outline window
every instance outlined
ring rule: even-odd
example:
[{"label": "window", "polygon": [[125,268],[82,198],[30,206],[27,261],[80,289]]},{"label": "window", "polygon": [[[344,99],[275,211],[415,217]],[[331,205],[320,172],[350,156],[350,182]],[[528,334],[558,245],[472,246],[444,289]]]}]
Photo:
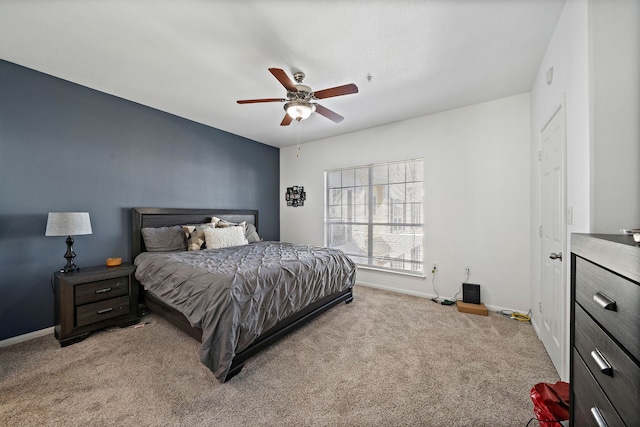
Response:
[{"label": "window", "polygon": [[340,249],[352,258],[358,265],[375,268],[421,274],[423,269],[423,159],[415,159],[405,161],[325,171],[325,232],[326,246]]}]

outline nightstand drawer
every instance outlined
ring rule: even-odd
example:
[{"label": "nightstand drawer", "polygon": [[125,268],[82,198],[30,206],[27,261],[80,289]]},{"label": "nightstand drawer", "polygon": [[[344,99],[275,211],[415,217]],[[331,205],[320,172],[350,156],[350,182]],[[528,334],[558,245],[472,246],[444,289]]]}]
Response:
[{"label": "nightstand drawer", "polygon": [[129,280],[128,275],[116,278],[87,283],[75,286],[75,303],[77,306],[112,298],[128,294],[129,290]]},{"label": "nightstand drawer", "polygon": [[572,421],[572,425],[581,427],[590,426],[599,427],[596,417],[601,416],[608,427],[624,426],[624,424],[602,390],[592,376],[577,352],[573,350],[573,359],[574,382],[581,385],[578,387],[572,387],[573,394],[572,396],[574,411],[574,417]]},{"label": "nightstand drawer", "polygon": [[624,352],[593,320],[579,305],[575,307],[575,346],[592,375],[606,394],[610,401],[616,402],[616,406],[621,417],[627,425],[640,426],[640,414],[637,408],[637,404],[640,400],[640,367],[633,362]]},{"label": "nightstand drawer", "polygon": [[128,296],[122,296],[124,297],[115,298],[77,307],[76,317],[77,325],[78,327],[88,325],[112,318],[128,314],[130,313],[130,300]]},{"label": "nightstand drawer", "polygon": [[576,301],[605,329],[631,353],[635,358],[640,360],[640,286],[634,282],[621,277],[601,267],[591,263],[581,258],[576,257]]}]

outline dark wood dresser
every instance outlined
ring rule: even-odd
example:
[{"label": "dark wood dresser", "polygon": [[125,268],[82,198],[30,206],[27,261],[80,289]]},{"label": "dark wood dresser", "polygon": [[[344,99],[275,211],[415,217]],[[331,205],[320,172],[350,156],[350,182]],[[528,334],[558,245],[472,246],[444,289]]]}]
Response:
[{"label": "dark wood dresser", "polygon": [[80,341],[93,331],[115,325],[124,326],[137,322],[138,286],[132,282],[132,275],[136,267],[131,264],[124,263],[115,267],[100,266],[84,268],[72,273],[62,273],[58,272],[54,274],[55,299],[55,335],[62,347]]},{"label": "dark wood dresser", "polygon": [[571,353],[570,383],[571,391],[570,425],[578,427],[587,426],[640,426],[640,249],[631,236],[572,234],[571,243]]}]

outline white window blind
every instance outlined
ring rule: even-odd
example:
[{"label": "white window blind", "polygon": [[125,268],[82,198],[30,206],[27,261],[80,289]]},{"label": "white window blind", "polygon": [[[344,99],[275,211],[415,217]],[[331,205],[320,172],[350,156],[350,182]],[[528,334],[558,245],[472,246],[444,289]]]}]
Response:
[{"label": "white window blind", "polygon": [[351,257],[358,265],[376,268],[422,274],[423,267],[423,159],[413,159],[404,161],[325,171],[325,232],[326,246],[340,249]]}]

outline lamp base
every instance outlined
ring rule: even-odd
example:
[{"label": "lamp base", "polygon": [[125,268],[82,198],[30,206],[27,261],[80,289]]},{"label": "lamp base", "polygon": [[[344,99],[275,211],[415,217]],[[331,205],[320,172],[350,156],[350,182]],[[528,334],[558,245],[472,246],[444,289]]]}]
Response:
[{"label": "lamp base", "polygon": [[70,265],[72,266],[66,266],[58,271],[61,273],[67,273],[76,272],[80,270],[75,264]]},{"label": "lamp base", "polygon": [[75,240],[69,235],[66,240],[67,250],[64,256],[67,260],[66,266],[59,271],[62,273],[67,273],[74,272],[80,269],[74,264],[73,259],[76,255],[73,250],[72,246]]}]

